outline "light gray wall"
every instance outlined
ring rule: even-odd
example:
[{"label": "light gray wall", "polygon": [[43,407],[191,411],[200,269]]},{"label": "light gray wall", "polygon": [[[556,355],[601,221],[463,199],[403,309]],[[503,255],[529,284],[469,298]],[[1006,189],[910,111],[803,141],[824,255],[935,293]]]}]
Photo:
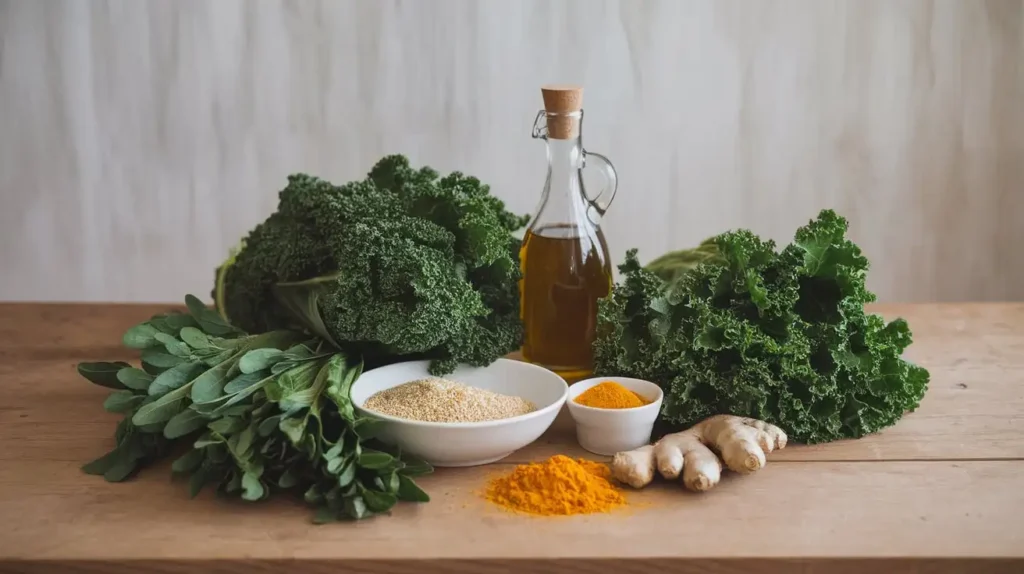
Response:
[{"label": "light gray wall", "polygon": [[645,260],[732,227],[748,227],[782,242],[822,207],[833,207],[852,220],[852,234],[874,263],[869,283],[885,301],[1024,299],[1024,1],[809,0],[801,1],[302,1],[76,1],[0,0],[0,299],[178,301],[185,292],[208,293],[213,268],[243,233],[272,211],[287,174],[303,170],[340,182],[361,177],[380,156],[397,151],[444,171],[457,169],[480,176],[516,210],[529,212],[538,198],[545,170],[542,145],[527,136],[545,82],[577,82],[585,85],[585,145],[610,157],[620,171],[621,189],[604,226],[615,256],[636,245]]}]

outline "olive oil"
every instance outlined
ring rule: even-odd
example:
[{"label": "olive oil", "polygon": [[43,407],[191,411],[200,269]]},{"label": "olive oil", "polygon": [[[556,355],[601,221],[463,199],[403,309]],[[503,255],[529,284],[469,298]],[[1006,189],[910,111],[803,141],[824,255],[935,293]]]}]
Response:
[{"label": "olive oil", "polygon": [[596,317],[598,300],[608,295],[613,282],[606,243],[600,229],[582,229],[563,223],[527,231],[520,253],[523,275],[520,284],[522,318],[526,329],[523,355],[526,360],[546,367],[569,379],[584,378],[592,371],[592,346],[596,330]]},{"label": "olive oil", "polygon": [[[612,279],[608,250],[600,223],[617,190],[617,174],[610,161],[599,154],[587,152],[582,145],[582,88],[569,86],[549,86],[541,88],[545,109],[538,112],[534,122],[533,137],[545,141],[547,154],[547,173],[539,206],[529,225],[520,249],[521,278],[520,283],[520,310],[525,332],[523,359],[552,370],[569,381],[588,377],[593,369],[593,344],[596,334],[598,301],[610,294]],[[605,185],[596,193],[588,193],[581,172],[588,167],[594,168],[605,178]]]}]

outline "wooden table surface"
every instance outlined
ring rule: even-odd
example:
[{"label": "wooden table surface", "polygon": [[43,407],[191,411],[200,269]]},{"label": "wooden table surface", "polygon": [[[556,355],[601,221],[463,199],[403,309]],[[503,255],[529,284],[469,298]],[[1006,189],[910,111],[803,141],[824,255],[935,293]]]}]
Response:
[{"label": "wooden table surface", "polygon": [[78,377],[74,366],[81,360],[133,360],[119,344],[124,329],[164,308],[159,306],[0,304],[0,553],[0,571],[96,572],[177,571],[228,572],[263,571],[279,563],[294,571],[338,571],[343,564],[356,571],[397,573],[451,570],[486,573],[525,568],[550,572],[765,572],[788,571],[840,572],[893,567],[932,572],[1024,572],[1024,304],[875,306],[875,312],[907,318],[916,336],[907,356],[931,370],[932,382],[919,410],[886,431],[860,440],[808,447],[794,445],[772,455],[766,468],[751,477],[728,475],[714,491],[698,496],[666,483],[630,494],[631,508],[608,515],[538,519],[506,513],[481,500],[478,493],[486,478],[515,464],[559,453],[583,455],[563,418],[542,439],[498,464],[470,469],[440,469],[420,482],[434,499],[428,505],[399,505],[391,517],[322,526],[310,524],[311,510],[288,498],[252,504],[222,500],[210,495],[189,501],[184,485],[171,481],[167,464],[147,470],[130,482],[115,485],[82,473],[78,466],[110,449],[116,417],[101,409],[106,391]]}]

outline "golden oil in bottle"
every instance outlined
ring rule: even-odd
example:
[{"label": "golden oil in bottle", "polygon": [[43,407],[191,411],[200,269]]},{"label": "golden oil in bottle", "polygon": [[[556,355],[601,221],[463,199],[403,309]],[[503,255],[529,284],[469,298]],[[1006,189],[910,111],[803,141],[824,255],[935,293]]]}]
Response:
[{"label": "golden oil in bottle", "polygon": [[598,300],[610,294],[612,279],[607,247],[600,229],[581,230],[571,225],[554,225],[528,231],[521,249],[522,278],[521,283],[521,312],[526,331],[523,355],[526,360],[546,367],[569,379],[585,378],[592,370],[592,345],[595,337]]}]

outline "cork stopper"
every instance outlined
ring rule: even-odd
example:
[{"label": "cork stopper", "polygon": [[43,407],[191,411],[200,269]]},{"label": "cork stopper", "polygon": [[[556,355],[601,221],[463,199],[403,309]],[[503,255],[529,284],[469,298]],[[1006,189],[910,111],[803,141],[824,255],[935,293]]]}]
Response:
[{"label": "cork stopper", "polygon": [[572,139],[579,135],[580,112],[582,108],[582,87],[567,85],[549,85],[541,87],[545,110],[548,115],[547,119],[548,135],[549,139]]}]

